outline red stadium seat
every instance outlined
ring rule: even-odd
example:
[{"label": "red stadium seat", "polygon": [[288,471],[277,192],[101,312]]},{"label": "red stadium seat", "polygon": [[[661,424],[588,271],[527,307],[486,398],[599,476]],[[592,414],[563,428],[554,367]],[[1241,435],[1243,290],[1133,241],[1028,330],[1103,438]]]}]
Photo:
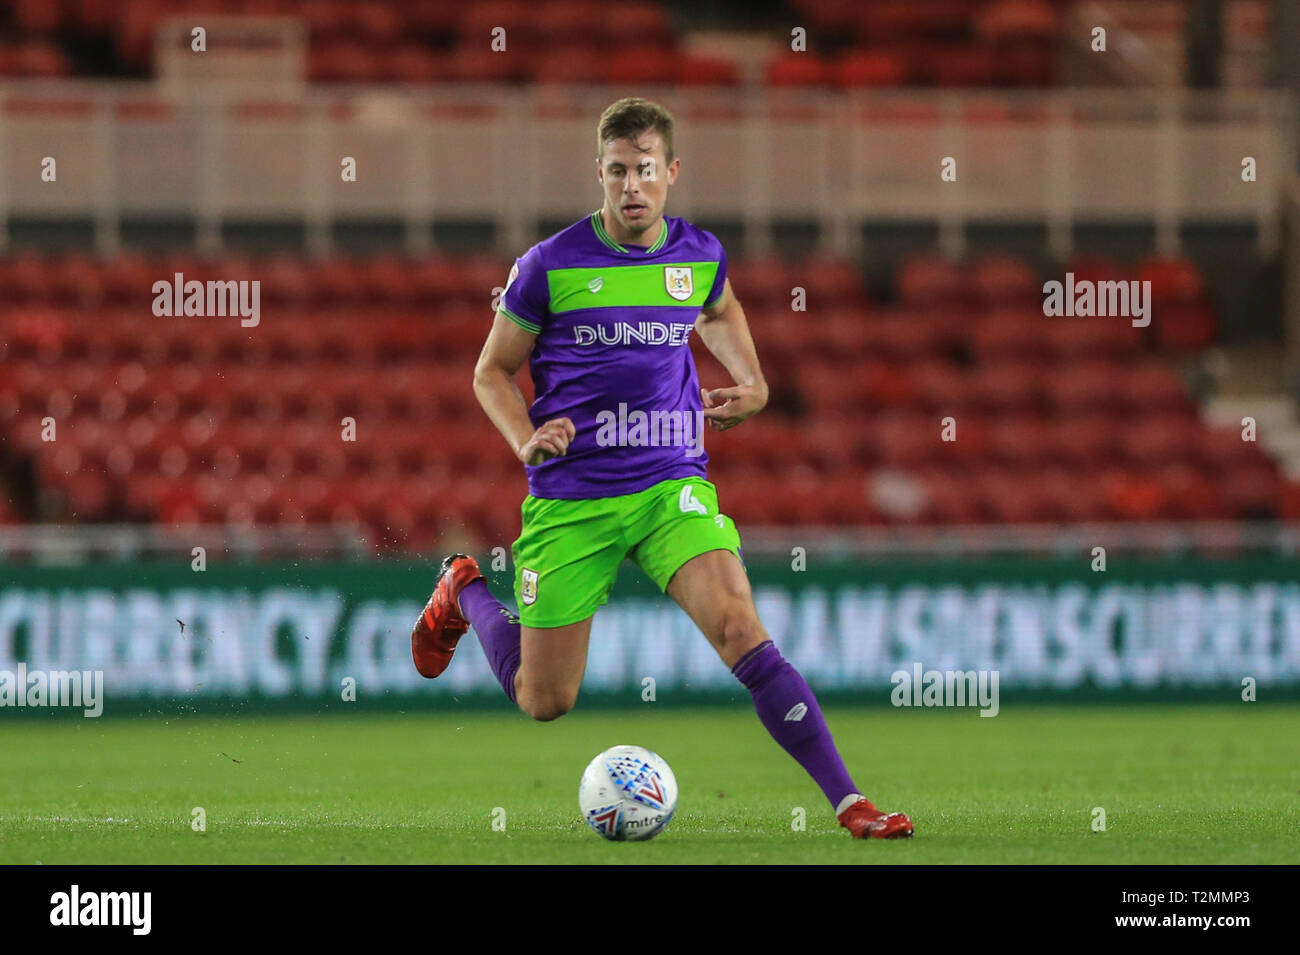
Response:
[{"label": "red stadium seat", "polygon": [[1144,416],[1167,411],[1191,411],[1191,404],[1183,383],[1172,369],[1160,363],[1145,363],[1125,370],[1114,384],[1121,404]]},{"label": "red stadium seat", "polygon": [[684,55],[678,59],[676,80],[679,85],[690,86],[733,85],[739,81],[738,68],[733,60],[704,56]]},{"label": "red stadium seat", "polygon": [[842,365],[844,356],[854,354],[861,347],[866,320],[864,315],[858,310],[835,308],[803,313],[797,312],[775,318],[774,325],[786,325],[785,329],[773,328],[765,339],[766,347],[772,347],[775,338],[790,347],[804,359],[823,358]]},{"label": "red stadium seat", "polygon": [[345,0],[314,0],[314,2],[302,5],[297,14],[305,21],[313,43],[329,38],[345,35],[352,24],[353,5]]},{"label": "red stadium seat", "polygon": [[974,399],[974,382],[970,374],[953,363],[932,360],[911,369],[912,378],[916,386],[918,405],[931,414],[936,433],[939,419],[948,416],[961,416],[972,407]]},{"label": "red stadium seat", "polygon": [[972,348],[983,364],[1006,360],[1039,360],[1047,350],[1047,336],[1051,327],[1038,308],[1018,306],[1004,306],[990,310],[973,325],[970,334]]},{"label": "red stadium seat", "polygon": [[1174,302],[1194,303],[1203,298],[1206,293],[1204,280],[1195,265],[1185,259],[1157,257],[1145,260],[1138,268],[1137,281],[1151,281],[1151,294],[1156,303]]},{"label": "red stadium seat", "polygon": [[797,286],[805,287],[796,270],[783,260],[775,257],[754,257],[729,264],[729,276],[734,292],[746,307],[775,307],[788,313],[792,300],[792,289]]},{"label": "red stadium seat", "polygon": [[1300,481],[1292,481],[1285,483],[1280,492],[1281,514],[1283,519],[1294,522],[1300,519]]},{"label": "red stadium seat", "polygon": [[357,84],[372,82],[379,79],[383,58],[361,40],[348,38],[340,38],[323,44],[311,46],[308,56],[308,79],[313,82],[337,82]]},{"label": "red stadium seat", "polygon": [[912,61],[912,71],[924,80],[945,87],[979,87],[990,86],[995,83],[998,71],[998,58],[995,50],[984,47],[946,44],[942,46],[920,48]]},{"label": "red stadium seat", "polygon": [[1213,305],[1207,301],[1187,303],[1174,301],[1167,301],[1153,306],[1151,319],[1159,346],[1163,350],[1173,353],[1191,353],[1200,352],[1214,343],[1216,338],[1217,318]]},{"label": "red stadium seat", "polygon": [[958,471],[946,470],[931,470],[923,473],[925,499],[920,517],[921,522],[935,524],[975,524],[980,518],[978,504],[968,475]]},{"label": "red stadium seat", "polygon": [[1052,42],[1059,28],[1057,13],[1046,0],[998,0],[982,6],[976,11],[973,20],[976,34],[986,40],[995,42],[1018,40],[1038,41],[1045,44]]},{"label": "red stadium seat", "polygon": [[[1014,415],[1001,418],[990,423],[990,450],[992,459],[1014,469],[1026,470],[1055,463],[1050,452],[1059,439],[1056,433],[1059,423],[1049,423],[1037,415]],[[962,439],[958,431],[958,443]]]},{"label": "red stadium seat", "polygon": [[452,70],[446,59],[434,51],[415,43],[404,43],[380,62],[380,76],[383,80],[407,84],[424,84],[447,81],[451,78]]},{"label": "red stadium seat", "polygon": [[904,264],[897,278],[899,299],[906,306],[948,306],[962,301],[964,297],[963,279],[959,268],[947,260],[934,256],[914,256]]},{"label": "red stadium seat", "polygon": [[[560,46],[547,49],[544,55],[537,55],[531,67],[531,78],[538,83],[567,84],[589,84],[600,83],[608,78],[608,68],[605,58],[605,51],[594,41],[584,37],[580,40],[572,40]],[[621,68],[626,71],[626,62]],[[627,81],[625,76],[620,81]]]},{"label": "red stadium seat", "polygon": [[792,0],[791,4],[810,25],[831,35],[841,34],[853,29],[857,23],[860,6],[859,0]]},{"label": "red stadium seat", "polygon": [[1042,322],[1040,335],[1056,361],[1072,363],[1083,358],[1108,359],[1130,355],[1141,346],[1142,339],[1141,330],[1129,322],[1098,318],[1051,317]]},{"label": "red stadium seat", "polygon": [[972,298],[988,306],[1009,305],[1042,305],[1042,285],[1033,269],[1024,261],[1013,256],[995,255],[985,257],[973,265],[968,274]]},{"label": "red stadium seat", "polygon": [[769,85],[777,87],[801,87],[829,85],[834,82],[835,74],[833,64],[810,51],[787,54],[770,62],[766,71],[766,80]]},{"label": "red stadium seat", "polygon": [[603,75],[606,81],[617,86],[635,86],[639,84],[659,84],[668,85],[677,82],[680,74],[676,53],[670,46],[648,49],[639,40],[608,53],[603,57],[604,65]]},{"label": "red stadium seat", "polygon": [[906,366],[884,360],[868,348],[866,353],[872,356],[859,363],[854,373],[865,389],[863,397],[867,407],[871,409],[907,405],[916,399],[918,388],[910,369]]},{"label": "red stadium seat", "polygon": [[904,308],[897,310],[886,310],[869,315],[866,324],[866,346],[871,354],[908,364],[927,360],[950,349],[952,345],[964,338],[965,315],[955,311],[922,311]]},{"label": "red stadium seat", "polygon": [[907,81],[908,67],[904,59],[888,49],[871,49],[867,50],[853,50],[844,55],[836,67],[835,80],[840,87],[849,88],[901,86]]},{"label": "red stadium seat", "polygon": [[1221,520],[1229,517],[1229,510],[1223,496],[1201,469],[1184,461],[1166,465],[1160,472],[1159,479],[1163,485],[1165,498],[1168,504],[1168,517],[1175,520]]},{"label": "red stadium seat", "polygon": [[462,43],[486,48],[494,36],[493,32],[497,27],[506,30],[507,51],[513,46],[516,50],[524,49],[536,42],[538,25],[538,11],[536,6],[523,0],[482,0],[463,8],[459,25],[459,34]]},{"label": "red stadium seat", "polygon": [[1168,509],[1164,488],[1157,478],[1115,468],[1107,471],[1102,475],[1102,487],[1108,505],[1120,520],[1139,521],[1154,520],[1165,516]]},{"label": "red stadium seat", "polygon": [[1140,414],[1125,421],[1123,427],[1118,430],[1120,447],[1135,470],[1142,471],[1170,466],[1187,458],[1189,450],[1195,447],[1198,431],[1197,421],[1185,414],[1143,410]]},{"label": "red stadium seat", "polygon": [[[603,31],[605,41],[611,43],[624,42],[631,38],[638,44],[650,48],[669,45],[672,40],[672,32],[667,13],[661,4],[644,0],[626,2],[610,6],[598,3],[592,5],[593,13],[579,31],[590,30],[593,26]],[[569,5],[568,0],[557,0],[562,5]]]},{"label": "red stadium seat", "polygon": [[866,306],[867,296],[861,274],[849,262],[822,257],[812,257],[792,267],[798,285],[806,290],[808,307],[812,310],[825,306]]},{"label": "red stadium seat", "polygon": [[941,460],[941,425],[935,417],[911,411],[899,411],[884,413],[873,425],[874,435],[883,461],[887,466],[902,468],[919,468]]},{"label": "red stadium seat", "polygon": [[1058,415],[1058,438],[1053,444],[1063,464],[1077,470],[1088,469],[1108,465],[1116,460],[1118,452],[1118,429],[1113,418],[1106,414],[1092,413]]},{"label": "red stadium seat", "polygon": [[351,21],[348,25],[349,32],[371,45],[379,47],[391,46],[401,40],[402,18],[393,4],[380,2],[365,2],[353,7]]},{"label": "red stadium seat", "polygon": [[[1087,281],[1091,282],[1108,281],[1130,281],[1136,277],[1132,268],[1121,266],[1112,258],[1096,254],[1081,254],[1068,261],[1065,271],[1073,273],[1076,282]],[[1064,276],[1052,276],[1059,281],[1063,281]]]},{"label": "red stadium seat", "polygon": [[[53,519],[252,523],[363,522],[374,548],[414,554],[497,539],[506,547],[517,533],[523,472],[477,404],[469,379],[509,265],[495,256],[338,258],[323,263],[282,255],[258,263],[237,253],[216,261],[179,251],[157,259],[20,254],[0,263],[0,439],[13,458],[30,460],[43,512]],[[707,433],[712,476],[726,485],[726,510],[742,522],[851,526],[1041,521],[1295,519],[1299,498],[1260,445],[1202,423],[1169,354],[1204,347],[1214,316],[1198,272],[1185,262],[1150,261],[1142,268],[1164,289],[1149,332],[1118,320],[1043,317],[1036,275],[1018,258],[991,257],[963,266],[924,254],[898,270],[899,306],[871,306],[858,269],[836,258],[736,257],[729,263],[773,391],[769,409],[738,433]],[[191,278],[257,276],[276,319],[259,327],[149,315],[151,282],[176,270]],[[700,381],[709,388],[730,383],[726,370],[696,341]],[[1127,272],[1109,261],[1071,262],[1079,278],[1122,279]],[[41,441],[41,415],[59,421],[59,444]],[[791,288],[808,291],[808,311],[790,312]],[[957,441],[941,441],[941,417],[955,417]],[[342,441],[340,418],[356,418],[357,441]],[[18,506],[8,498],[1,519],[12,519]]]},{"label": "red stadium seat", "polygon": [[1014,357],[1006,360],[992,360],[979,366],[972,374],[971,401],[987,413],[998,415],[1020,412],[1036,412],[1044,409],[1046,405],[1047,381],[1048,374],[1038,362]]},{"label": "red stadium seat", "polygon": [[1093,522],[1105,520],[1108,516],[1103,494],[1098,481],[1090,475],[1065,470],[1054,464],[1037,473],[1032,479],[1042,495],[1044,520],[1071,523]]},{"label": "red stadium seat", "polygon": [[995,41],[994,46],[994,80],[998,85],[1017,87],[1044,87],[1054,85],[1058,55],[1053,44],[1017,39]]},{"label": "red stadium seat", "polygon": [[[531,49],[525,37],[514,29],[509,27],[507,51],[497,52],[489,48],[490,34],[485,30],[475,30],[473,41],[462,39],[461,45],[446,58],[452,80],[465,83],[498,82],[519,79],[526,75],[530,57],[525,53],[508,54],[512,46],[517,51],[527,51]],[[505,23],[499,20],[493,24],[499,26]],[[483,39],[477,39],[481,32]]]},{"label": "red stadium seat", "polygon": [[1049,400],[1060,415],[1071,419],[1088,412],[1107,411],[1123,407],[1120,392],[1127,369],[1115,363],[1103,361],[1083,361],[1071,367],[1068,375],[1054,377],[1048,381]]},{"label": "red stadium seat", "polygon": [[968,0],[929,0],[925,3],[908,2],[904,0],[877,0],[871,4],[861,6],[858,18],[859,35],[868,40],[878,40],[882,38],[904,39],[918,37],[962,37],[967,31],[973,4]]}]

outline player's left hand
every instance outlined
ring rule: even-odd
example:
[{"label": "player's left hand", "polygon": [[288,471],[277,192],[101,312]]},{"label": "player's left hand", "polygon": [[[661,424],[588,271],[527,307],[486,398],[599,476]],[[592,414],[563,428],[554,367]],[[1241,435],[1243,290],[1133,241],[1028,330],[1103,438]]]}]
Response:
[{"label": "player's left hand", "polygon": [[731,387],[708,390],[701,387],[701,394],[703,405],[703,414],[715,431],[724,431],[736,426],[759,411],[767,404],[768,392],[765,385],[737,385]]}]

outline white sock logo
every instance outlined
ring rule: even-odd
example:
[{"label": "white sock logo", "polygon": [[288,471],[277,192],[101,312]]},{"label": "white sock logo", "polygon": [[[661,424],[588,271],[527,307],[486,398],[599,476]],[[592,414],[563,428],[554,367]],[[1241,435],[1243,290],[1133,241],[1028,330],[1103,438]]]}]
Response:
[{"label": "white sock logo", "polygon": [[703,515],[707,515],[708,511],[706,505],[699,501],[694,496],[692,486],[688,485],[682,488],[679,497],[679,508],[682,513],[687,513],[694,512]]},{"label": "white sock logo", "polygon": [[792,721],[797,722],[802,720],[807,712],[808,708],[804,702],[798,702],[788,711],[784,718],[784,721]]}]

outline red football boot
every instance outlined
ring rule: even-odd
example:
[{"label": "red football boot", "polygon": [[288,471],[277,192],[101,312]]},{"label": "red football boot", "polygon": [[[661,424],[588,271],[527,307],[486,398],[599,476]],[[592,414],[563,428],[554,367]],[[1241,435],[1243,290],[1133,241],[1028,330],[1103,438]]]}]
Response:
[{"label": "red football boot", "polygon": [[421,675],[427,678],[436,678],[446,669],[460,639],[468,631],[469,623],[459,612],[457,599],[464,587],[483,576],[475,559],[465,554],[453,554],[444,559],[433,592],[411,633],[412,654],[416,668]]},{"label": "red football boot", "polygon": [[913,824],[907,815],[900,812],[886,813],[878,809],[865,797],[859,799],[838,815],[840,825],[850,830],[853,838],[877,838],[882,839],[911,837],[913,833]]}]

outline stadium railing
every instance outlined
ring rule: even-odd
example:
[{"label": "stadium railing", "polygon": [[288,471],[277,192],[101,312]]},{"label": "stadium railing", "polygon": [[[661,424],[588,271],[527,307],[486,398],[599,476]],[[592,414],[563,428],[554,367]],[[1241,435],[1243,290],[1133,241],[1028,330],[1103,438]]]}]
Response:
[{"label": "stadium railing", "polygon": [[[682,120],[676,146],[691,168],[674,189],[674,209],[687,217],[739,223],[747,252],[770,251],[776,223],[814,221],[823,244],[840,255],[857,252],[868,220],[935,223],[944,252],[961,255],[969,222],[1046,222],[1051,253],[1069,255],[1076,225],[1099,222],[1152,222],[1161,253],[1178,249],[1180,226],[1192,220],[1252,225],[1264,253],[1277,247],[1282,184],[1296,169],[1295,103],[1280,92],[903,90],[860,92],[654,88],[641,91],[668,104]],[[419,254],[435,246],[434,223],[467,219],[491,223],[503,255],[528,247],[543,224],[570,220],[593,204],[589,178],[550,174],[558,158],[594,159],[594,117],[623,90],[597,86],[504,88],[497,86],[313,87],[301,98],[176,97],[150,82],[12,81],[0,85],[0,252],[12,219],[80,219],[92,223],[96,251],[111,255],[121,245],[124,221],[193,223],[201,252],[219,252],[227,225],[245,223],[300,222],[312,252],[330,252],[337,222],[395,222],[408,252]],[[57,186],[39,175],[45,156],[59,161]],[[1240,174],[1245,155],[1255,159],[1256,182],[1244,184]],[[956,181],[940,181],[943,157],[956,158]],[[341,157],[356,160],[356,181],[342,180]]]}]

